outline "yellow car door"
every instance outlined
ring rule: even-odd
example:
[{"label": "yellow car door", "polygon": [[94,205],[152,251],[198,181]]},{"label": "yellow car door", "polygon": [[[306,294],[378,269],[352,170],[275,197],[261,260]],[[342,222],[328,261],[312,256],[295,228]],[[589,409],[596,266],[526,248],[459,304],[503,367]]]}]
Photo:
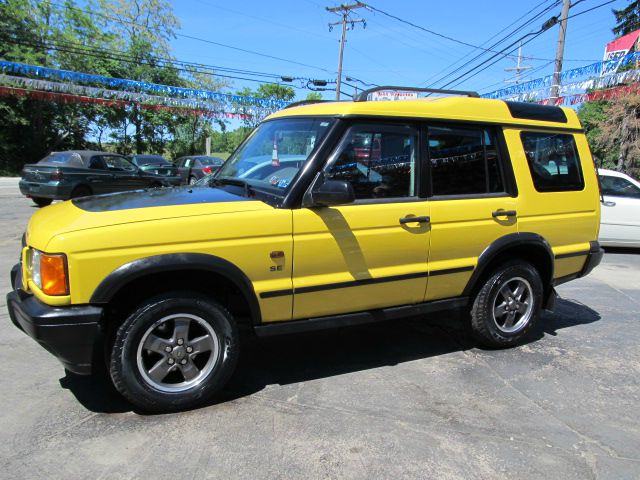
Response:
[{"label": "yellow car door", "polygon": [[427,129],[426,140],[429,166],[431,219],[431,245],[429,259],[429,282],[425,298],[426,301],[456,297],[462,294],[476,266],[480,254],[493,242],[503,236],[517,232],[517,194],[513,174],[501,134],[495,127],[458,124],[437,125],[432,123]]},{"label": "yellow car door", "polygon": [[294,304],[293,319],[310,318],[422,302],[427,284],[430,227],[429,222],[429,204],[424,197],[420,197],[420,167],[417,129],[407,124],[376,124],[355,123],[350,126],[336,149],[330,156],[322,174],[325,179],[349,181],[355,193],[355,202],[342,206],[302,208],[293,211],[294,264],[293,269]]}]

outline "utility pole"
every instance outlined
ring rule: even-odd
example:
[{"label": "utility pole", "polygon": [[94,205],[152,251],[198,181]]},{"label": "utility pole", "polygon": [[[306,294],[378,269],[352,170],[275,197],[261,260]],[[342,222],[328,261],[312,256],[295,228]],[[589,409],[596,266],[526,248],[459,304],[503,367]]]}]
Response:
[{"label": "utility pole", "polygon": [[365,8],[364,4],[358,2],[354,4],[343,4],[337,7],[326,7],[326,10],[333,13],[343,16],[341,21],[329,23],[329,30],[331,31],[334,26],[342,25],[342,31],[340,44],[336,94],[336,100],[340,100],[340,94],[342,70],[344,44],[347,28],[347,24],[351,24],[351,29],[354,29],[356,23],[363,23],[363,25],[366,29],[366,21],[363,19],[350,19],[349,16],[352,10],[359,8]]},{"label": "utility pole", "polygon": [[522,60],[522,43],[521,41],[519,46],[518,53],[517,66],[513,68],[506,68],[505,71],[516,71],[516,77],[515,81],[513,80],[507,80],[506,83],[512,83],[519,84],[521,80],[520,73],[533,68],[532,66],[521,66]]},{"label": "utility pole", "polygon": [[571,4],[570,0],[563,0],[563,6],[559,24],[560,24],[557,47],[553,80],[551,90],[550,103],[554,105],[559,96],[559,90],[561,78],[566,31],[567,27],[567,18]]}]

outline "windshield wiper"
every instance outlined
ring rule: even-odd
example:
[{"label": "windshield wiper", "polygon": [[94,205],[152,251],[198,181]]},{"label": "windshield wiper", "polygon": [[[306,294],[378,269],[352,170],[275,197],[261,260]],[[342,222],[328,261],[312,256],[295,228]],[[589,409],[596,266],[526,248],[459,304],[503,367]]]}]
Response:
[{"label": "windshield wiper", "polygon": [[253,187],[245,180],[240,179],[236,178],[227,177],[223,178],[215,178],[211,183],[212,186],[228,185],[239,186],[244,188],[244,193],[246,197],[250,197],[251,191],[254,191]]}]

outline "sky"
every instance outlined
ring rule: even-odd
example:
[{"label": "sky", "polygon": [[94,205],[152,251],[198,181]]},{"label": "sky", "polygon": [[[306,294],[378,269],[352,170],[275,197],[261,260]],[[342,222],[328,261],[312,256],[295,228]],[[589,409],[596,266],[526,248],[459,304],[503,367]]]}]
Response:
[{"label": "sky", "polygon": [[[552,0],[435,1],[427,0],[373,0],[366,2],[377,9],[441,35],[429,33],[378,12],[360,8],[351,17],[366,19],[366,28],[359,22],[347,33],[342,74],[369,84],[413,86],[440,88],[479,62],[463,65],[482,52],[473,46],[488,46],[545,9],[551,7],[529,26],[512,36],[509,41],[491,50],[498,51],[530,32],[537,32],[547,18],[560,15],[561,2]],[[179,60],[216,66],[305,79],[335,80],[338,62],[340,26],[329,31],[328,23],[341,19],[324,8],[339,5],[335,0],[283,0],[273,1],[239,0],[233,2],[217,0],[173,0],[174,12],[181,22],[180,35],[172,43],[172,54]],[[573,0],[567,29],[564,70],[602,61],[605,44],[613,39],[614,18],[611,8],[622,9],[630,2],[618,0],[583,14],[579,13],[603,4],[608,0]],[[521,73],[521,82],[552,74],[559,28],[557,24],[532,40],[530,36],[524,39],[523,65],[534,67]],[[514,80],[515,74],[504,69],[516,67],[516,51],[511,58],[504,58],[475,76],[458,80],[447,87],[486,93],[509,85],[506,80]],[[259,87],[259,83],[230,78],[229,91]],[[296,99],[303,99],[309,92],[304,79],[287,84],[296,87]],[[333,99],[336,92],[323,92],[324,99]],[[187,36],[227,45],[227,47],[189,38]],[[352,94],[354,88],[345,85],[344,93]],[[363,85],[351,80],[350,84],[362,89]],[[455,42],[442,36],[452,38],[468,45]],[[495,54],[484,55],[480,61]]]}]

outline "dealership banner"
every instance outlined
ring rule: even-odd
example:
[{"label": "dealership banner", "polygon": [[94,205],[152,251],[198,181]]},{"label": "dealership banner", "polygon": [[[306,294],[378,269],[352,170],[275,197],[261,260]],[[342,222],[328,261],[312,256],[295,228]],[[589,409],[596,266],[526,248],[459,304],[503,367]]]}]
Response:
[{"label": "dealership banner", "polygon": [[617,72],[621,65],[622,61],[628,53],[632,50],[640,35],[640,30],[635,31],[608,43],[605,48],[603,62],[606,62],[602,69],[601,74],[603,76],[608,74]]}]

